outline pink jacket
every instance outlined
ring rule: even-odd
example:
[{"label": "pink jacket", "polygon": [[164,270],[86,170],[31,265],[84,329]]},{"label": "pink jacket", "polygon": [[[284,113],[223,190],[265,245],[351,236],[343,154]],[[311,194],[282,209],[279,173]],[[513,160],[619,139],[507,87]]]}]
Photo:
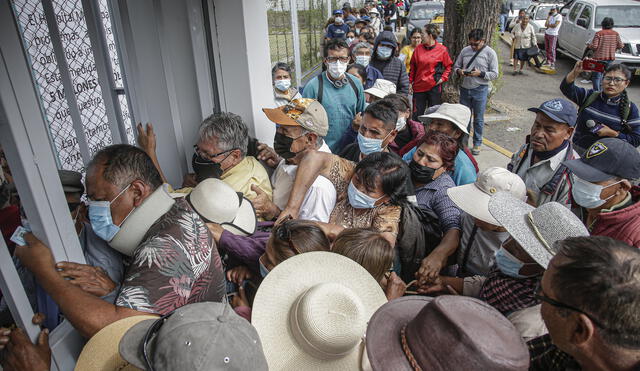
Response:
[{"label": "pink jacket", "polygon": [[605,236],[619,240],[640,249],[640,187],[636,186],[631,191],[632,197],[634,204],[623,209],[599,214],[591,232],[592,235]]}]

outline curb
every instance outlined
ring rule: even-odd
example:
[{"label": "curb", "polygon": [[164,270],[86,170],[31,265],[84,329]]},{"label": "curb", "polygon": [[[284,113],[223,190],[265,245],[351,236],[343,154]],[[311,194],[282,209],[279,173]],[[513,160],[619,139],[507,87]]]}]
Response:
[{"label": "curb", "polygon": [[509,151],[503,147],[485,138],[483,138],[483,144],[484,144],[488,147],[496,151],[510,159],[513,155],[514,154],[510,151]]}]

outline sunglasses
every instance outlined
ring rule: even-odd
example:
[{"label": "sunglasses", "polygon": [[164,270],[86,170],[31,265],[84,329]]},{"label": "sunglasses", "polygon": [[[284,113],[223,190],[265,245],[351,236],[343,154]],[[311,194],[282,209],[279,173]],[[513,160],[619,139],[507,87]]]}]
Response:
[{"label": "sunglasses", "polygon": [[561,302],[546,296],[542,290],[541,284],[542,283],[538,282],[535,292],[534,296],[536,299],[556,307],[573,311],[583,314],[589,318],[594,324],[603,329],[607,328],[604,326],[597,320],[591,315],[582,310],[578,308]]},{"label": "sunglasses", "polygon": [[279,240],[287,242],[289,247],[294,253],[294,255],[299,255],[300,251],[295,247],[291,239],[291,232],[288,221],[284,221],[281,225],[277,227],[276,236]]},{"label": "sunglasses", "polygon": [[144,360],[148,371],[155,371],[151,361],[152,356],[148,348],[149,344],[169,317],[175,313],[175,310],[168,313],[157,319],[147,331],[143,339],[142,345],[142,351]]}]

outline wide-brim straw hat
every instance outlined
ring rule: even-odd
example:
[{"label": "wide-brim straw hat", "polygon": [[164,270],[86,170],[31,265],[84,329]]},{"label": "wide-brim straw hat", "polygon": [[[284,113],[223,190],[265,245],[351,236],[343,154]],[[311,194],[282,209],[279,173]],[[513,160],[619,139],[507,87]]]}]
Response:
[{"label": "wide-brim straw hat", "polygon": [[330,370],[334,371],[359,369],[364,348],[364,339],[367,323],[375,311],[387,301],[381,286],[365,269],[353,260],[331,252],[308,252],[289,258],[275,267],[262,282],[254,300],[252,322],[261,338],[265,355],[271,370]]},{"label": "wide-brim straw hat", "polygon": [[550,261],[556,254],[555,242],[571,237],[589,236],[589,232],[581,220],[566,207],[556,202],[545,203],[537,208],[515,198],[511,194],[504,192],[498,192],[489,200],[489,210],[492,215],[533,259],[546,270]]},{"label": "wide-brim straw hat", "polygon": [[155,320],[159,317],[148,315],[140,315],[122,319],[112,323],[103,328],[90,339],[84,347],[79,357],[75,367],[75,371],[139,371],[140,369],[134,366],[122,358],[119,353],[119,344],[121,339],[128,330],[135,325],[146,320]]}]

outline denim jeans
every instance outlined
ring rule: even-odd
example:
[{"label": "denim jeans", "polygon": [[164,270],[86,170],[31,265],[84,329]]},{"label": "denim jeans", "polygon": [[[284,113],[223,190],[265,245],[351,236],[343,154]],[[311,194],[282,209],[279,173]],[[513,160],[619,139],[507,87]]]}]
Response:
[{"label": "denim jeans", "polygon": [[[593,90],[596,91],[601,91],[602,89],[601,82],[602,84],[603,73],[593,71],[591,79],[592,79]],[[609,66],[612,61],[598,61],[605,64],[605,69]]]},{"label": "denim jeans", "polygon": [[499,25],[500,23],[500,32],[503,33],[505,32],[507,25],[508,15],[510,14],[506,13],[508,14],[500,14]]},{"label": "denim jeans", "polygon": [[[473,117],[473,146],[480,146],[482,143],[482,137],[484,122],[484,115],[486,107],[489,88],[488,85],[482,85],[472,89],[460,88],[460,103],[468,107],[472,111]],[[470,122],[468,127],[470,130],[471,124]]]}]

